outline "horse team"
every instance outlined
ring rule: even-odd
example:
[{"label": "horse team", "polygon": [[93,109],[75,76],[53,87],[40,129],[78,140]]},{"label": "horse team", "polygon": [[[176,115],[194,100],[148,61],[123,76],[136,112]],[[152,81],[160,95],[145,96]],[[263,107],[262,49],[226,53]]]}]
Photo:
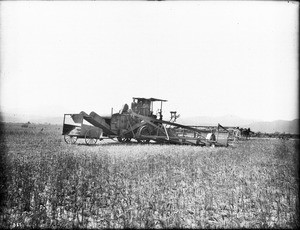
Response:
[{"label": "horse team", "polygon": [[250,139],[250,134],[254,134],[253,133],[250,129],[251,128],[242,128],[236,127],[233,131],[234,140],[237,140],[241,138]]}]

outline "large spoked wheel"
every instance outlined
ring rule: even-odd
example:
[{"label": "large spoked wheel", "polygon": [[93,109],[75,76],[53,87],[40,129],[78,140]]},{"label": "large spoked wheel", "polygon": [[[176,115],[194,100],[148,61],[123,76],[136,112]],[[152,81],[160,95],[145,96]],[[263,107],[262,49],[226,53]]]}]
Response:
[{"label": "large spoked wheel", "polygon": [[131,138],[123,137],[117,137],[117,140],[122,143],[129,143],[131,140]]},{"label": "large spoked wheel", "polygon": [[77,140],[77,136],[74,136],[64,135],[64,139],[67,144],[75,144]]},{"label": "large spoked wheel", "polygon": [[97,140],[97,139],[90,136],[92,136],[91,133],[92,135],[92,130],[88,130],[85,135],[85,141],[87,145],[92,145],[96,144]]},{"label": "large spoked wheel", "polygon": [[[144,126],[140,128],[138,132],[138,136],[149,136],[151,135],[150,131],[147,126]],[[143,139],[139,138],[137,139],[138,143],[147,144],[151,141],[148,139]]]}]

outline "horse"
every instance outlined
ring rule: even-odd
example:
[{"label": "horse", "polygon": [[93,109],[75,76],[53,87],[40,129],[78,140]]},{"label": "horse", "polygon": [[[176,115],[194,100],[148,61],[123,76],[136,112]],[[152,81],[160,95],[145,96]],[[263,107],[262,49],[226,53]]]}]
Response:
[{"label": "horse", "polygon": [[234,140],[238,140],[242,138],[242,137],[246,139],[246,140],[250,139],[250,134],[254,134],[253,133],[250,129],[251,128],[246,129],[248,128],[242,128],[236,127],[233,132]]},{"label": "horse", "polygon": [[240,129],[241,133],[241,136],[246,138],[246,140],[250,139],[250,133],[254,133],[249,129],[251,128],[242,128]]}]

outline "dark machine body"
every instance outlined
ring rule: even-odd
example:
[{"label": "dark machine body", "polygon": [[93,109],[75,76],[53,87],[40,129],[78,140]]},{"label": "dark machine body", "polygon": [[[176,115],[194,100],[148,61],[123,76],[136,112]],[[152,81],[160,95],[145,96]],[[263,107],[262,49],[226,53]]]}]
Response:
[{"label": "dark machine body", "polygon": [[[87,144],[96,143],[97,139],[101,140],[107,138],[113,139],[115,138],[120,142],[129,142],[134,140],[140,143],[149,143],[150,141],[160,143],[183,144],[206,146],[208,145],[221,146],[228,146],[228,131],[219,124],[215,129],[200,129],[175,123],[176,119],[180,116],[174,111],[171,111],[171,117],[169,121],[163,120],[162,108],[162,104],[165,100],[154,98],[140,98],[134,97],[130,107],[127,104],[123,105],[120,111],[109,116],[101,116],[94,112],[88,114],[84,112],[77,114],[65,114],[64,119],[64,124],[63,135],[68,136],[70,140],[76,136],[72,131],[72,125],[65,124],[65,116],[70,115],[75,123],[76,121],[72,117],[82,117],[82,119],[77,119],[77,122],[73,127],[75,129],[81,130],[77,136],[81,139],[84,135]],[[83,134],[89,130],[87,126],[83,124],[83,120],[87,121],[90,125],[91,132],[95,134],[91,136]],[[212,139],[206,139],[207,132],[217,131],[217,135],[213,134],[216,138]],[[154,112],[153,103],[160,103],[160,107]],[[79,127],[83,127],[83,132]],[[64,128],[68,125],[68,129]]]}]

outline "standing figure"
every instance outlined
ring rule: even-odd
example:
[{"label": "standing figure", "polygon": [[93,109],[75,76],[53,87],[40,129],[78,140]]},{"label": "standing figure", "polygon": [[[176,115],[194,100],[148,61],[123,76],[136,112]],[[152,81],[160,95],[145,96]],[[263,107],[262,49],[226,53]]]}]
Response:
[{"label": "standing figure", "polygon": [[236,129],[234,131],[234,141],[240,140],[239,139],[241,135],[241,132],[239,128],[240,127],[236,127]]},{"label": "standing figure", "polygon": [[207,134],[206,139],[207,140],[209,141],[209,146],[214,147],[215,147],[216,138],[215,133],[215,129],[212,129],[210,133]]}]

